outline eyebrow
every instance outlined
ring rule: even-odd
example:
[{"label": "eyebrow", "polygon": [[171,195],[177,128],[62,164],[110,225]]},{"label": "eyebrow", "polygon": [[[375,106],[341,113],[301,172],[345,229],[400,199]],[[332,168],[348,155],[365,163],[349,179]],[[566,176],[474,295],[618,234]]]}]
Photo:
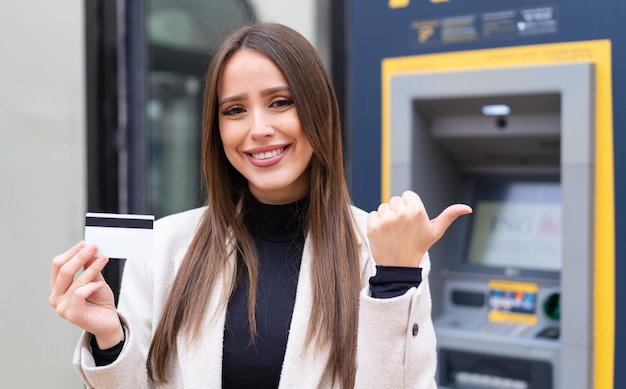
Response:
[{"label": "eyebrow", "polygon": [[[276,86],[278,87],[273,87],[261,90],[261,96],[266,96],[271,95],[278,92],[285,91],[290,91],[290,88],[287,86]],[[218,101],[218,106],[222,105],[229,102],[241,100],[245,98],[247,94],[240,94],[236,95],[230,96]]]}]

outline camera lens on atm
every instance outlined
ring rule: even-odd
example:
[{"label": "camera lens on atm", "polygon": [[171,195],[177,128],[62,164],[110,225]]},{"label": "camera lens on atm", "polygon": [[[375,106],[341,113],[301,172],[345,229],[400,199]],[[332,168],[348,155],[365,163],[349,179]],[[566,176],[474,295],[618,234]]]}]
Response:
[{"label": "camera lens on atm", "polygon": [[497,128],[501,129],[501,130],[506,128],[508,123],[507,118],[502,116],[503,117],[497,117],[495,122],[497,127]]}]

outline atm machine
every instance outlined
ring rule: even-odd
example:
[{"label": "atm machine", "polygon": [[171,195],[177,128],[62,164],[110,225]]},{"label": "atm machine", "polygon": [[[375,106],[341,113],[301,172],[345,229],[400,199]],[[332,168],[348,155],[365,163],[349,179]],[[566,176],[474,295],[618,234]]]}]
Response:
[{"label": "atm machine", "polygon": [[433,298],[433,318],[438,341],[438,383],[441,388],[512,388],[521,389],[584,388],[591,386],[593,370],[592,324],[594,187],[594,64],[585,62],[400,74],[390,79],[389,187],[393,196],[410,187],[420,194],[432,217],[451,203],[462,202],[473,206],[473,214],[459,218],[431,250],[432,266],[430,281]]}]

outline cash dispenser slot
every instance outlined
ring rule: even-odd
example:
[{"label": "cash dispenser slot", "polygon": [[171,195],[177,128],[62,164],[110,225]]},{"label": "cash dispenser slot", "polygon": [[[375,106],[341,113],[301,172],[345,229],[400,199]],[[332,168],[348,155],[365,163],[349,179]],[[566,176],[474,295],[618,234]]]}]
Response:
[{"label": "cash dispenser slot", "polygon": [[453,304],[460,306],[475,307],[483,307],[485,304],[485,296],[483,293],[465,290],[453,290],[451,294],[451,299]]},{"label": "cash dispenser slot", "polygon": [[535,361],[522,358],[514,358],[478,353],[474,353],[445,349],[440,349],[439,354],[439,363],[441,371],[446,373],[440,377],[440,384],[449,388],[462,389],[552,389],[552,377],[553,371],[551,363],[546,361]]}]

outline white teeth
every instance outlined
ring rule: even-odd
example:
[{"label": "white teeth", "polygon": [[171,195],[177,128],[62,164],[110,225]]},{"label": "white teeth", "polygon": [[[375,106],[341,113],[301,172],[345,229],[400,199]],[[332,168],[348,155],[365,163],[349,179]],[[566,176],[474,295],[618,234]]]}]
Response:
[{"label": "white teeth", "polygon": [[252,153],[252,157],[255,159],[262,160],[270,158],[276,156],[284,151],[284,147],[281,147],[281,148],[266,152],[258,153]]}]

